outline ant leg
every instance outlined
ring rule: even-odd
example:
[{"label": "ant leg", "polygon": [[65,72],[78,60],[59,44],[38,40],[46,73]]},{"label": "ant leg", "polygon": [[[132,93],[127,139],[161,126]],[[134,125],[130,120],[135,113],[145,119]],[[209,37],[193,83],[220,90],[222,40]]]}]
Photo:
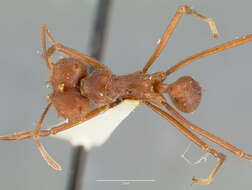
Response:
[{"label": "ant leg", "polygon": [[46,151],[44,147],[41,142],[40,143],[38,136],[39,138],[39,133],[42,126],[43,121],[48,111],[52,104],[51,102],[50,102],[44,111],[41,117],[33,134],[33,136],[32,136],[35,141],[42,156],[48,164],[49,165],[53,168],[57,170],[62,170],[61,166],[55,161],[53,159]]},{"label": "ant leg", "polygon": [[109,105],[106,105],[93,110],[86,115],[82,118],[78,120],[71,121],[67,123],[64,123],[58,126],[52,128],[48,130],[40,130],[44,118],[51,105],[51,102],[47,107],[43,113],[41,118],[35,130],[35,132],[20,132],[12,135],[4,136],[0,136],[0,140],[21,140],[25,139],[32,138],[34,139],[43,157],[49,165],[53,168],[57,170],[61,170],[61,169],[60,165],[55,162],[49,155],[46,151],[45,149],[38,139],[38,136],[45,136],[54,135],[60,132],[73,127],[90,119],[111,108],[113,106]]},{"label": "ant leg", "polygon": [[188,129],[185,127],[178,121],[169,114],[156,106],[148,102],[144,102],[146,105],[158,114],[163,117],[167,120],[182,133],[193,142],[201,148],[204,152],[208,152],[214,156],[215,157],[219,159],[219,161],[214,169],[213,169],[207,179],[197,179],[193,177],[193,183],[205,184],[205,185],[210,183],[213,179],[216,173],[220,167],[226,159],[226,156],[223,154],[210,147],[200,139],[193,133]]},{"label": "ant leg", "polygon": [[237,148],[229,143],[214,135],[200,128],[193,124],[176,111],[172,106],[165,102],[163,104],[172,115],[184,126],[192,130],[200,135],[217,144],[222,147],[231,152],[237,156],[241,158],[245,158],[249,160],[252,160],[252,155],[244,153],[243,151]]},{"label": "ant leg", "polygon": [[44,120],[46,115],[50,108],[52,104],[51,101],[47,106],[42,115],[40,119],[34,132],[33,138],[36,139],[38,139],[40,129],[41,129],[43,121]]},{"label": "ant leg", "polygon": [[165,31],[157,47],[151,57],[148,61],[143,69],[143,73],[146,73],[149,68],[161,53],[165,46],[167,42],[170,38],[172,34],[180,20],[183,14],[189,14],[194,16],[198,18],[203,21],[208,23],[212,32],[214,38],[218,36],[218,34],[214,21],[211,19],[203,16],[198,13],[194,10],[189,7],[190,6],[185,5],[183,6],[179,6],[176,12]]},{"label": "ant leg", "polygon": [[34,139],[37,145],[40,152],[41,152],[42,156],[49,165],[53,168],[57,170],[61,170],[61,168],[59,164],[50,157],[43,146],[40,142],[38,138],[39,132],[40,134],[40,129],[42,126],[43,121],[48,111],[52,104],[53,103],[49,103],[43,113],[39,121],[35,130],[36,131],[30,132],[20,132],[12,135],[4,136],[0,136],[0,140],[21,140],[25,139],[32,138]]},{"label": "ant leg", "polygon": [[[96,116],[110,108],[108,105],[101,107],[94,110],[88,113],[84,118],[77,120],[68,122],[52,128],[49,130],[45,130],[41,131],[42,133],[43,134],[52,135],[50,134],[54,135],[60,132],[71,128],[92,118]],[[36,143],[37,144],[42,156],[51,167],[57,170],[61,170],[61,166],[55,161],[52,159],[38,139],[38,136],[37,136],[37,139],[36,136],[37,135],[40,135],[40,131],[38,126],[33,137]]]},{"label": "ant leg", "polygon": [[49,47],[49,52],[53,52],[56,50],[65,54],[71,57],[77,58],[78,59],[85,63],[90,65],[98,69],[106,69],[108,68],[95,59],[88,56],[75,50],[62,45],[62,44],[59,43],[53,38],[46,25],[42,24],[44,25],[41,25],[41,36],[43,51],[43,55],[45,59],[48,66],[49,70],[51,70],[51,65],[50,65],[48,56],[46,50],[46,44],[45,35],[47,34],[48,37],[51,42],[52,42],[53,45],[50,49]]},{"label": "ant leg", "polygon": [[46,26],[42,25],[41,26],[41,35],[40,33],[41,37],[42,49],[43,57],[45,60],[47,66],[50,71],[52,70],[52,65],[49,59],[50,56],[47,54],[46,41],[45,29],[43,28]]},{"label": "ant leg", "polygon": [[112,107],[114,106],[108,105],[104,105],[104,106],[97,108],[91,111],[82,118],[77,120],[70,121],[62,124],[58,126],[52,127],[51,129],[47,130],[41,130],[41,133],[39,133],[39,136],[43,136],[54,135],[58,133],[66,130],[76,126],[79,124],[89,120],[93,118],[106,111]]},{"label": "ant leg", "polygon": [[[64,123],[58,126],[52,127],[51,129],[45,130],[38,130],[38,136],[42,136],[45,137],[50,135],[54,135],[58,133],[71,128],[79,124],[91,119],[95,117],[101,113],[106,111],[114,106],[106,105],[95,109],[91,111],[82,118],[78,120],[75,120]],[[28,132],[19,132],[12,135],[4,136],[0,136],[0,140],[7,140],[12,141],[28,139],[33,137],[34,136],[34,132],[30,131]]]},{"label": "ant leg", "polygon": [[165,72],[167,76],[185,66],[193,61],[194,61],[207,56],[218,53],[225,50],[238,46],[242,45],[251,41],[252,41],[252,34],[246,36],[244,36],[240,38],[234,40],[221,44],[209,49],[203,51],[187,58],[181,61],[175,65],[173,66]]},{"label": "ant leg", "polygon": [[20,140],[28,139],[32,137],[37,140],[38,136],[48,136],[49,134],[47,135],[45,131],[43,132],[40,131],[40,129],[42,125],[42,123],[48,111],[52,104],[53,103],[49,103],[45,109],[39,121],[35,130],[36,131],[24,132],[19,132],[12,135],[4,136],[0,136],[0,140],[7,140],[11,141]]}]

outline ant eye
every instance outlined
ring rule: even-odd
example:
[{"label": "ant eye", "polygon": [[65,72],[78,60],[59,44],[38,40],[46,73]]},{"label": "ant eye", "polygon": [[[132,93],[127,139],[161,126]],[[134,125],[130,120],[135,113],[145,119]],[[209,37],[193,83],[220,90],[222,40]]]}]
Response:
[{"label": "ant eye", "polygon": [[189,76],[183,76],[173,83],[169,85],[168,92],[173,103],[179,110],[183,112],[188,113],[195,111],[199,105],[201,100],[201,88],[198,82],[191,77]]},{"label": "ant eye", "polygon": [[127,89],[126,92],[127,94],[131,94],[133,92],[131,90]]}]

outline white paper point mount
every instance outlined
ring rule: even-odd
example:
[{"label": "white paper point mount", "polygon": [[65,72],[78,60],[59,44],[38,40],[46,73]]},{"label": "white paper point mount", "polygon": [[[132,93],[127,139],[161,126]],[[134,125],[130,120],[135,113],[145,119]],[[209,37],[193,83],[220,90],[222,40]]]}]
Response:
[{"label": "white paper point mount", "polygon": [[104,143],[105,143],[115,129],[140,103],[138,100],[125,100],[121,102],[121,103],[114,107],[87,121],[80,124],[79,125],[69,129],[61,132],[53,136],[56,137],[61,138],[69,141],[74,145],[82,145],[88,150],[94,147],[96,147],[100,146]]}]

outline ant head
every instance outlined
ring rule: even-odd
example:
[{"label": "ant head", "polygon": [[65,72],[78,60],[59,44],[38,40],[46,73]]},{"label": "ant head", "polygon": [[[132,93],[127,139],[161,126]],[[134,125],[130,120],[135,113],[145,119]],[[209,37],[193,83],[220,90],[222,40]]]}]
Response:
[{"label": "ant head", "polygon": [[55,93],[56,92],[62,92],[65,90],[78,87],[79,85],[80,80],[88,75],[88,69],[86,65],[78,60],[73,58],[63,58],[58,61],[54,64],[53,65],[50,82]]},{"label": "ant head", "polygon": [[183,76],[173,83],[169,85],[168,92],[173,103],[176,107],[179,110],[183,112],[188,113],[195,111],[198,106],[199,106],[201,99],[201,88],[198,82],[191,77],[189,76]]},{"label": "ant head", "polygon": [[72,120],[79,119],[84,115],[85,115],[90,111],[91,107],[91,106],[90,102],[88,98],[81,95],[80,96],[80,92],[76,89],[69,89],[62,93],[55,93],[49,96],[51,101],[57,112],[58,116],[63,118],[66,119]]},{"label": "ant head", "polygon": [[53,63],[53,68],[51,74],[50,82],[52,86],[53,90],[53,94],[49,96],[51,101],[57,112],[58,116],[67,119],[71,120],[78,119],[90,111],[91,107],[89,99],[86,97],[81,95],[79,88],[80,84],[80,80],[88,75],[88,70],[86,65],[78,60],[73,58],[64,58],[57,61],[54,65]]}]

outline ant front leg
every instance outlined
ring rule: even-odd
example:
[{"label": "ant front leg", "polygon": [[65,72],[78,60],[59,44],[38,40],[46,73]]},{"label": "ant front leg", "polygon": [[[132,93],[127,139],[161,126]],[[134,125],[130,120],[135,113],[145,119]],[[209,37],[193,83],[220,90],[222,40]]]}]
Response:
[{"label": "ant front leg", "polygon": [[7,140],[11,141],[20,140],[31,138],[33,138],[35,141],[43,157],[48,164],[49,165],[53,168],[57,170],[61,170],[61,168],[59,164],[51,158],[49,154],[48,154],[38,138],[38,136],[45,136],[54,135],[58,133],[71,128],[75,126],[88,120],[93,118],[112,107],[111,105],[106,105],[95,109],[91,111],[82,118],[77,120],[67,122],[60,125],[52,128],[48,130],[40,130],[42,126],[42,123],[51,105],[51,102],[46,108],[41,117],[35,130],[36,131],[24,132],[20,132],[12,135],[4,136],[0,136],[0,140]]},{"label": "ant front leg", "polygon": [[49,165],[53,168],[57,170],[62,170],[61,166],[55,161],[53,159],[46,151],[44,147],[41,142],[40,143],[38,136],[39,138],[39,133],[42,126],[43,120],[44,120],[46,115],[52,104],[51,102],[50,102],[44,111],[41,117],[33,134],[33,136],[32,136],[35,141],[42,156]]},{"label": "ant front leg", "polygon": [[190,6],[185,5],[183,6],[179,6],[176,12],[176,13],[170,22],[163,35],[158,45],[153,54],[146,64],[142,71],[144,73],[146,73],[149,68],[158,57],[161,53],[165,46],[167,42],[170,38],[172,34],[180,20],[183,14],[193,15],[203,21],[208,23],[213,35],[213,37],[217,37],[218,35],[217,29],[213,20],[209,18],[203,16],[198,13],[194,10],[189,7]]},{"label": "ant front leg", "polygon": [[193,183],[203,184],[206,185],[210,183],[213,179],[216,173],[220,167],[224,162],[226,160],[226,156],[212,148],[211,148],[193,133],[185,127],[178,121],[169,114],[156,106],[148,102],[144,102],[146,105],[158,114],[167,120],[183,134],[193,142],[201,148],[204,152],[208,152],[214,156],[215,157],[219,159],[219,161],[214,169],[213,169],[207,179],[198,179],[193,177]]},{"label": "ant front leg", "polygon": [[42,126],[43,120],[44,120],[47,113],[52,104],[53,103],[49,103],[43,113],[39,121],[35,130],[36,131],[24,132],[20,132],[12,135],[4,136],[0,136],[0,140],[13,140],[11,141],[17,140],[21,140],[25,139],[32,138],[34,139],[42,156],[51,167],[57,170],[61,170],[61,168],[59,164],[51,158],[49,154],[46,151],[44,147],[39,140],[38,137],[40,133],[40,130]]},{"label": "ant front leg", "polygon": [[[59,43],[53,38],[46,25],[41,25],[41,37],[43,52],[43,56],[50,71],[51,71],[52,67],[52,65],[49,60],[49,57],[56,51],[62,52],[63,53],[71,57],[73,57],[80,60],[81,61],[94,67],[97,69],[107,69],[107,67],[95,59],[88,56],[75,50],[62,45],[62,44]],[[46,47],[46,33],[51,43],[52,41],[53,46],[51,46],[48,50],[47,52]]]}]

